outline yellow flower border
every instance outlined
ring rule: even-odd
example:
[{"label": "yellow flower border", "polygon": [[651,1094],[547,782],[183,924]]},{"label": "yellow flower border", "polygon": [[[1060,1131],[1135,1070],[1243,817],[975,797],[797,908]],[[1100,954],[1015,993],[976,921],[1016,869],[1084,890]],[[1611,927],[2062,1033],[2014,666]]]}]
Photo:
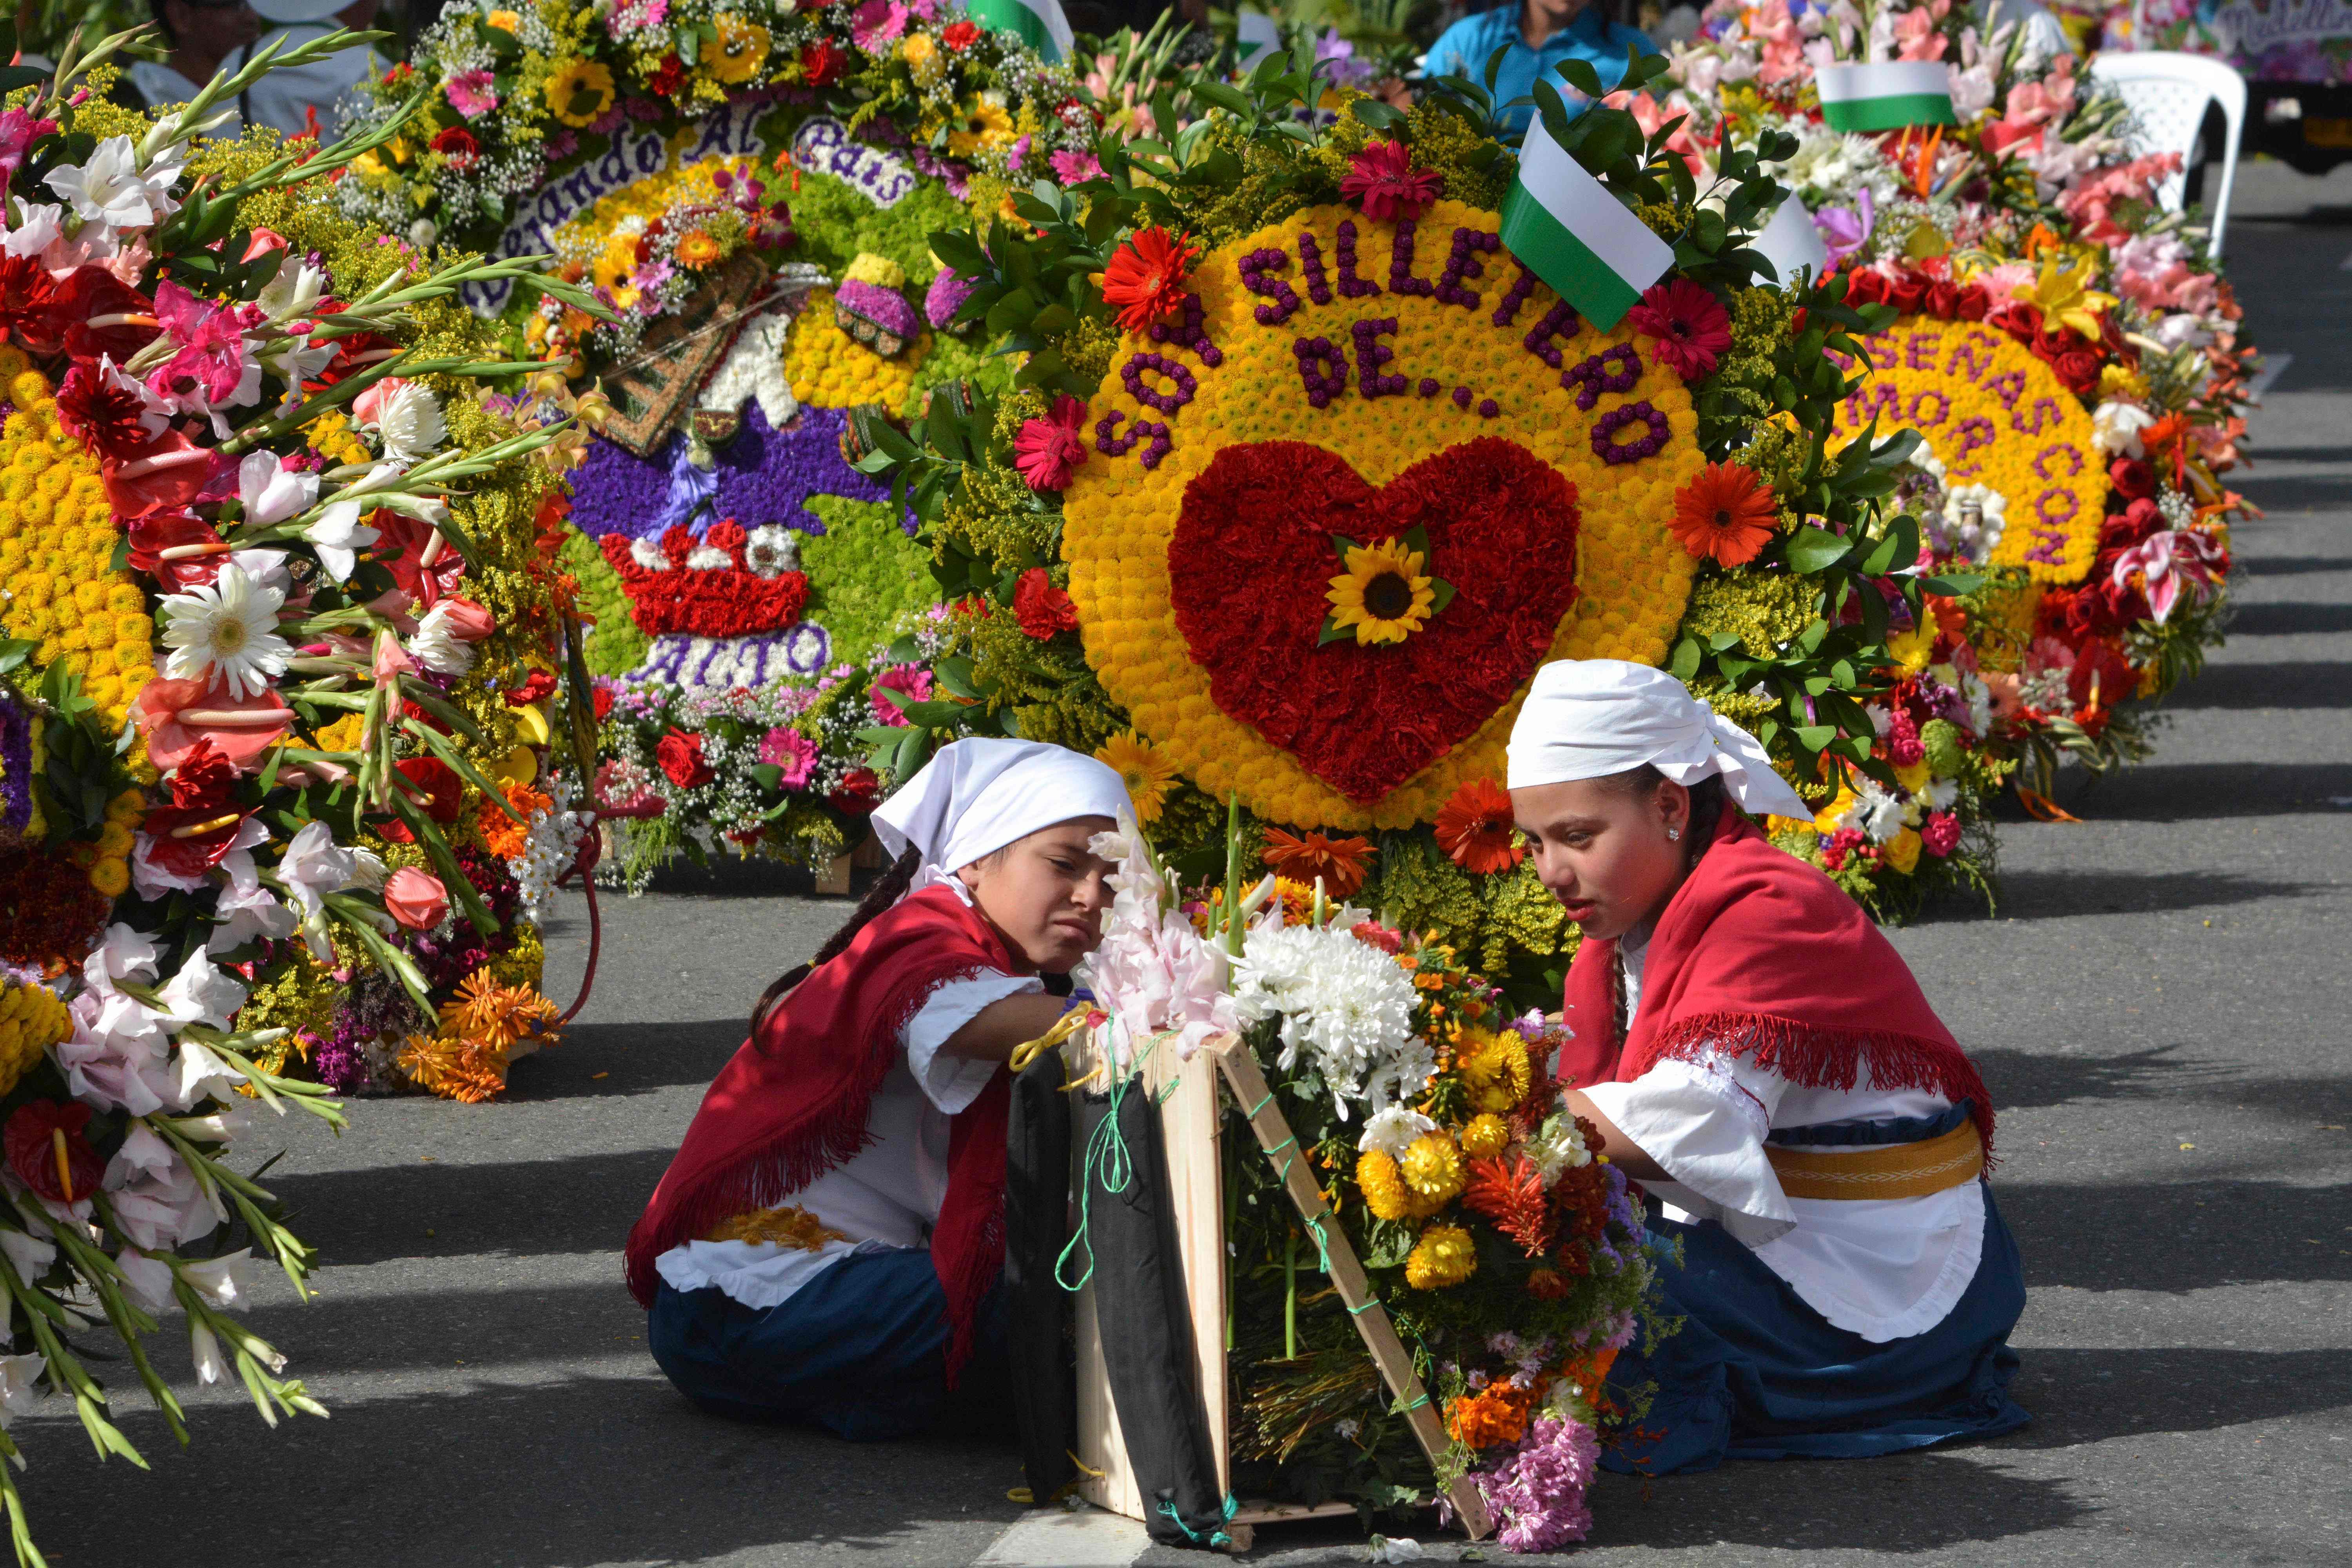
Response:
[{"label": "yellow flower border", "polygon": [[2106,457],[2096,443],[2091,414],[2049,367],[2008,334],[1982,323],[1906,315],[1864,342],[1873,372],[1859,392],[1840,408],[1832,445],[1850,443],[1876,416],[1882,436],[1903,427],[1916,428],[1945,467],[1947,488],[1980,483],[2000,493],[2006,501],[2003,528],[1989,563],[2025,569],[2037,583],[2066,584],[2082,581],[2095,560],[2109,489]]},{"label": "yellow flower border", "polygon": [[[1539,284],[1506,328],[1491,320],[1518,270],[1500,250],[1481,256],[1484,274],[1463,284],[1481,297],[1475,310],[1385,289],[1395,225],[1373,222],[1348,207],[1307,209],[1207,255],[1193,270],[1206,334],[1224,357],[1213,370],[1194,351],[1129,332],[1087,415],[1087,458],[1064,493],[1064,553],[1087,656],[1109,694],[1198,786],[1220,799],[1233,788],[1259,816],[1304,827],[1389,828],[1427,821],[1463,782],[1504,776],[1504,749],[1521,699],[1516,696],[1462,743],[1368,808],[1355,804],[1211,700],[1208,674],[1192,663],[1171,604],[1167,553],[1187,483],[1228,443],[1307,439],[1334,452],[1376,486],[1448,447],[1488,435],[1507,437],[1552,465],[1575,487],[1580,516],[1576,567],[1579,597],[1560,623],[1549,658],[1617,658],[1656,666],[1664,660],[1687,601],[1696,565],[1669,531],[1674,492],[1704,466],[1691,399],[1675,374],[1652,364],[1630,328],[1555,341],[1566,367],[1619,343],[1635,343],[1643,368],[1635,384],[1581,411],[1557,371],[1522,344],[1558,298]],[[1368,402],[1357,393],[1349,327],[1356,319],[1396,317],[1399,328],[1380,340],[1395,356],[1383,372],[1441,379],[1444,392],[1426,400],[1412,391]],[[1592,454],[1590,431],[1611,410],[1644,399],[1666,416],[1673,439],[1657,456],[1612,467]],[[1379,295],[1318,305],[1309,299],[1297,255],[1299,231],[1312,231],[1336,284],[1338,224],[1355,222],[1360,275],[1382,286]],[[1154,352],[1182,362],[1196,382],[1194,399],[1172,416],[1138,405],[1116,372],[1136,352]],[[1289,249],[1292,266],[1278,276],[1299,294],[1299,310],[1276,325],[1261,325],[1237,271],[1239,258],[1265,247]],[[1446,264],[1454,228],[1496,233],[1495,213],[1444,200],[1418,222],[1414,275],[1433,280]],[[1321,410],[1307,402],[1292,341],[1320,335],[1349,351],[1349,388]],[[1115,458],[1094,449],[1095,423],[1110,413],[1167,424],[1171,448],[1154,469],[1141,467],[1142,447]],[[1456,384],[1473,389],[1473,407],[1459,408],[1449,395]],[[1478,400],[1499,405],[1496,417],[1480,416]]]}]

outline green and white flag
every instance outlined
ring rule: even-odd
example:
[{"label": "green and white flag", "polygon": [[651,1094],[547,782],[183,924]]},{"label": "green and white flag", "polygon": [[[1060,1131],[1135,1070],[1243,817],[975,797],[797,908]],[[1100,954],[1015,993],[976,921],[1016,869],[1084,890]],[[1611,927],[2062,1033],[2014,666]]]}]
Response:
[{"label": "green and white flag", "polygon": [[1500,237],[1506,247],[1598,330],[1612,330],[1645,290],[1673,266],[1674,251],[1551,139],[1539,118],[1530,125],[1521,150],[1520,170],[1501,210]]},{"label": "green and white flag", "polygon": [[1276,24],[1271,16],[1258,11],[1244,9],[1238,12],[1236,22],[1236,42],[1237,62],[1244,68],[1251,66],[1259,55],[1268,48],[1279,48],[1281,40]]},{"label": "green and white flag", "polygon": [[1816,279],[1828,270],[1827,248],[1802,199],[1791,191],[1748,247],[1771,261],[1780,284],[1794,283],[1800,271],[1808,268]]},{"label": "green and white flag", "polygon": [[1831,129],[1843,132],[1874,132],[1918,126],[1955,126],[1958,123],[1951,102],[1949,69],[1944,63],[1931,61],[1830,64],[1817,68],[1816,83],[1824,121]]},{"label": "green and white flag", "polygon": [[967,11],[971,19],[990,30],[1013,33],[1051,64],[1067,60],[1074,47],[1074,36],[1058,0],[967,0]]}]

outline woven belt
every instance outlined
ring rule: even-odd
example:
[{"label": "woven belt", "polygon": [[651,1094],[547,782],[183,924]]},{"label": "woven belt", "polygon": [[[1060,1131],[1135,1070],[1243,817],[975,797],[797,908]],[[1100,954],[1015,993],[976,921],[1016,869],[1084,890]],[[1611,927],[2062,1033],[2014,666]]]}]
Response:
[{"label": "woven belt", "polygon": [[1831,1152],[1802,1152],[1768,1144],[1765,1152],[1788,1197],[1815,1199],[1894,1199],[1924,1196],[1976,1180],[1985,1170],[1984,1144],[1973,1121],[1963,1121],[1950,1131],[1935,1138],[1905,1144],[1870,1146]]}]

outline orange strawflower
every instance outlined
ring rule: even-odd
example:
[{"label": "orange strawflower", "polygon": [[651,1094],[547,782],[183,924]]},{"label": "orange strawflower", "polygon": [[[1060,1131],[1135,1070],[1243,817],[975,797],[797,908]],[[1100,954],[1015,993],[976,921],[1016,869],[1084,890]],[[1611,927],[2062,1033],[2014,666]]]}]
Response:
[{"label": "orange strawflower", "polygon": [[1456,864],[1474,874],[1484,875],[1504,870],[1523,861],[1528,850],[1518,842],[1511,802],[1505,790],[1489,779],[1465,782],[1441,807],[1435,822],[1436,839]]},{"label": "orange strawflower", "polygon": [[1156,225],[1138,232],[1114,254],[1105,269],[1102,291],[1106,302],[1116,307],[1121,325],[1130,331],[1142,331],[1181,308],[1189,268],[1200,252],[1186,237],[1172,236]]},{"label": "orange strawflower", "polygon": [[501,784],[502,795],[523,820],[518,823],[496,804],[486,802],[478,808],[477,825],[485,847],[504,861],[522,858],[528,845],[528,823],[535,811],[552,809],[551,798],[522,783],[509,781]]},{"label": "orange strawflower", "polygon": [[1362,887],[1374,849],[1369,840],[1361,837],[1331,838],[1318,831],[1297,837],[1279,829],[1268,828],[1261,858],[1281,877],[1310,885],[1320,876],[1328,897],[1346,899]]},{"label": "orange strawflower", "polygon": [[1454,1400],[1448,1413],[1448,1432],[1475,1450],[1519,1440],[1526,1433],[1534,1391],[1515,1389],[1506,1384],[1491,1384],[1486,1388]]},{"label": "orange strawflower", "polygon": [[1676,492],[1672,530],[1691,557],[1713,559],[1724,567],[1736,567],[1753,560],[1772,539],[1778,505],[1772,489],[1748,469],[1735,464],[1709,463],[1696,479]]}]

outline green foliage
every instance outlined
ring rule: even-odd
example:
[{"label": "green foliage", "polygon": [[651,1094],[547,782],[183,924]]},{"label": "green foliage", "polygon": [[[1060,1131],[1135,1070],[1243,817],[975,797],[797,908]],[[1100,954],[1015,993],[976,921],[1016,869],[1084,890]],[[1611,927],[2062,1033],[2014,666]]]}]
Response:
[{"label": "green foliage", "polygon": [[890,504],[815,494],[806,504],[826,525],[825,534],[801,536],[800,560],[812,585],[810,617],[824,626],[830,637],[833,661],[863,664],[887,644],[904,617],[933,602],[927,578],[928,552],[901,530]]},{"label": "green foliage", "polygon": [[559,556],[561,565],[579,584],[581,609],[594,621],[587,630],[584,653],[590,670],[598,675],[617,676],[641,664],[650,645],[649,640],[631,618],[625,587],[595,542],[578,529],[567,524]]}]

